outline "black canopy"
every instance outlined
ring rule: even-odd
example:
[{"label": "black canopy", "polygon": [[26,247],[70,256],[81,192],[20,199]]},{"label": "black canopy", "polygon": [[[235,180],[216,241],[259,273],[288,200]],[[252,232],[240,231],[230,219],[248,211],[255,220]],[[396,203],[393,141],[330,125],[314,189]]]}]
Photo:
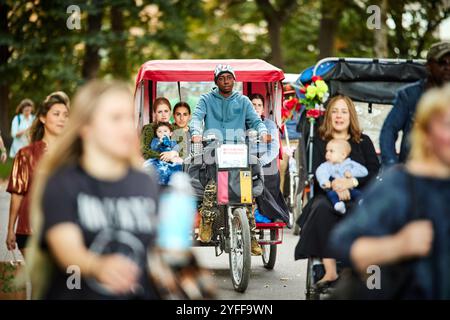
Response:
[{"label": "black canopy", "polygon": [[[316,67],[316,75],[320,75],[328,83],[330,91],[330,96],[338,94],[346,95],[356,101],[371,103],[388,104],[392,104],[395,94],[399,88],[427,77],[427,72],[425,62],[420,60],[369,59],[335,58],[323,60]],[[310,68],[301,75],[298,81],[304,84],[310,82],[314,68]]]}]

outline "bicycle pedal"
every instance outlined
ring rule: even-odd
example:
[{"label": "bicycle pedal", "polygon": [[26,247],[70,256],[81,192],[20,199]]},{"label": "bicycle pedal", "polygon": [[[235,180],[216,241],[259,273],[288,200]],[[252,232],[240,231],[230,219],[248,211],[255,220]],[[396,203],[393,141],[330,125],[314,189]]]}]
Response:
[{"label": "bicycle pedal", "polygon": [[215,253],[216,257],[217,257],[223,254],[224,250],[223,251],[221,247],[220,249],[220,245],[216,245],[215,248]]}]

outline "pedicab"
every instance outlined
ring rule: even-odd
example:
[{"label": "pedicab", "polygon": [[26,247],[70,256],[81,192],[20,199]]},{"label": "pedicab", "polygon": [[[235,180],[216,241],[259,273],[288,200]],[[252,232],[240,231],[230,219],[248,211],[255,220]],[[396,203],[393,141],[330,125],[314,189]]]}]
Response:
[{"label": "pedicab", "polygon": [[[185,159],[184,170],[192,175],[193,168],[198,163],[204,172],[210,172],[217,182],[217,201],[218,213],[213,224],[213,236],[211,242],[203,243],[198,240],[198,218],[193,231],[193,246],[214,246],[216,257],[225,252],[229,255],[229,262],[231,277],[234,289],[239,292],[244,292],[247,288],[251,271],[251,235],[246,210],[251,210],[254,198],[253,191],[253,182],[254,166],[250,163],[251,158],[249,144],[258,143],[257,139],[248,137],[243,141],[237,141],[233,144],[223,144],[214,137],[206,136],[200,145],[192,143],[189,147],[190,155]],[[213,70],[217,64],[227,64],[233,67],[243,94],[248,96],[253,93],[260,93],[266,98],[265,117],[272,119],[279,127],[281,123],[282,88],[281,81],[285,78],[281,70],[262,60],[228,60],[160,60],[148,61],[141,66],[136,79],[135,102],[136,126],[140,130],[143,125],[152,121],[152,104],[158,93],[158,86],[163,84],[167,90],[163,94],[174,88],[178,95],[178,101],[186,100],[182,93],[182,89],[199,82],[207,85],[203,92],[197,92],[198,95],[208,92],[214,85]],[[284,222],[256,223],[256,235],[263,252],[262,257],[264,268],[271,269],[275,266],[277,245],[282,243]],[[206,183],[199,179],[192,179],[197,197],[200,203]],[[208,153],[212,162],[205,161]]]},{"label": "pedicab", "polygon": [[[306,85],[311,83],[314,76],[321,76],[328,86],[330,97],[339,94],[349,96],[356,104],[361,126],[374,142],[378,156],[381,152],[377,146],[378,136],[385,118],[392,107],[396,92],[402,87],[408,84],[426,78],[427,74],[425,60],[399,59],[340,58],[333,57],[320,60],[317,64],[307,69],[300,74],[296,82],[296,90],[299,97],[305,96],[299,90]],[[296,129],[300,134],[299,148],[301,149],[299,160],[299,171],[303,172],[297,196],[296,212],[295,216],[299,218],[306,203],[312,200],[317,189],[313,169],[313,143],[318,127],[322,119],[322,115],[314,119],[309,119],[304,109]],[[310,257],[307,264],[306,287],[306,299],[318,299],[325,298],[315,290],[314,284],[324,275],[324,268],[320,259],[316,257]],[[378,118],[371,123],[370,118]],[[368,105],[363,107],[361,103]]]}]

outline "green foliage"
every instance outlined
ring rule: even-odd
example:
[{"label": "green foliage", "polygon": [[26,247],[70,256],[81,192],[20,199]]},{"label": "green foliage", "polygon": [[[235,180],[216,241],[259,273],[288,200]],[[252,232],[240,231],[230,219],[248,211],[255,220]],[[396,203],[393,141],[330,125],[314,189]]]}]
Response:
[{"label": "green foliage", "polygon": [[286,64],[285,71],[291,73],[299,73],[316,62],[318,54],[318,40],[320,17],[320,2],[316,1],[306,1],[303,6],[298,6],[293,14],[286,24],[282,31],[282,46],[284,54],[285,66]]},{"label": "green foliage", "polygon": [[17,285],[15,282],[17,271],[20,266],[14,263],[4,262],[0,262],[0,293],[11,293],[25,290],[25,287],[22,285]]},{"label": "green foliage", "polygon": [[8,158],[5,164],[1,163],[0,164],[0,181],[8,179],[9,176],[12,169],[13,161],[12,159]]},{"label": "green foliage", "polygon": [[[97,46],[100,58],[99,77],[126,79],[132,82],[141,64],[152,59],[207,58],[257,58],[269,60],[272,53],[268,32],[268,22],[255,1],[245,0],[160,0],[156,1],[138,0],[89,0],[81,4],[81,30],[70,30],[65,26],[69,15],[65,9],[74,2],[70,0],[40,1],[23,1],[4,0],[10,8],[7,33],[0,33],[0,45],[7,44],[11,54],[6,64],[0,64],[0,85],[7,82],[10,86],[10,118],[15,107],[21,99],[28,97],[39,103],[49,92],[62,89],[72,96],[78,86],[86,81],[82,76],[83,65],[91,58],[85,54],[87,46]],[[335,51],[338,56],[373,57],[374,35],[366,26],[367,16],[366,7],[373,3],[379,4],[381,0],[352,0],[336,1],[298,0],[281,29],[281,46],[286,72],[297,73],[316,62],[318,55],[318,45],[322,4],[326,2],[325,12],[339,12],[339,20],[335,42]],[[449,15],[448,7],[443,6],[445,0],[436,1],[418,0],[388,0],[388,20],[397,27],[388,29],[388,44],[390,57],[423,57],[425,51],[435,39],[434,34],[439,23]],[[100,32],[88,32],[88,17],[102,11]],[[273,0],[269,3],[275,8],[279,8],[282,2]]]}]

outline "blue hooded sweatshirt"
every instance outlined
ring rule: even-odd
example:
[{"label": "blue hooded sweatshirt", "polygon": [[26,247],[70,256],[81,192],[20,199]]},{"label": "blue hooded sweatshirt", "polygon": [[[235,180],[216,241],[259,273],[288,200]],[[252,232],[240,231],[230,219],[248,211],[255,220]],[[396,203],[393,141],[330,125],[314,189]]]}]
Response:
[{"label": "blue hooded sweatshirt", "polygon": [[259,135],[267,133],[267,128],[255,111],[249,98],[234,90],[230,97],[223,97],[219,92],[218,88],[214,88],[211,92],[202,95],[193,114],[189,125],[190,131],[192,136],[197,135],[203,135],[214,134],[222,141],[232,141],[236,138],[244,137],[246,129],[256,129]]}]

